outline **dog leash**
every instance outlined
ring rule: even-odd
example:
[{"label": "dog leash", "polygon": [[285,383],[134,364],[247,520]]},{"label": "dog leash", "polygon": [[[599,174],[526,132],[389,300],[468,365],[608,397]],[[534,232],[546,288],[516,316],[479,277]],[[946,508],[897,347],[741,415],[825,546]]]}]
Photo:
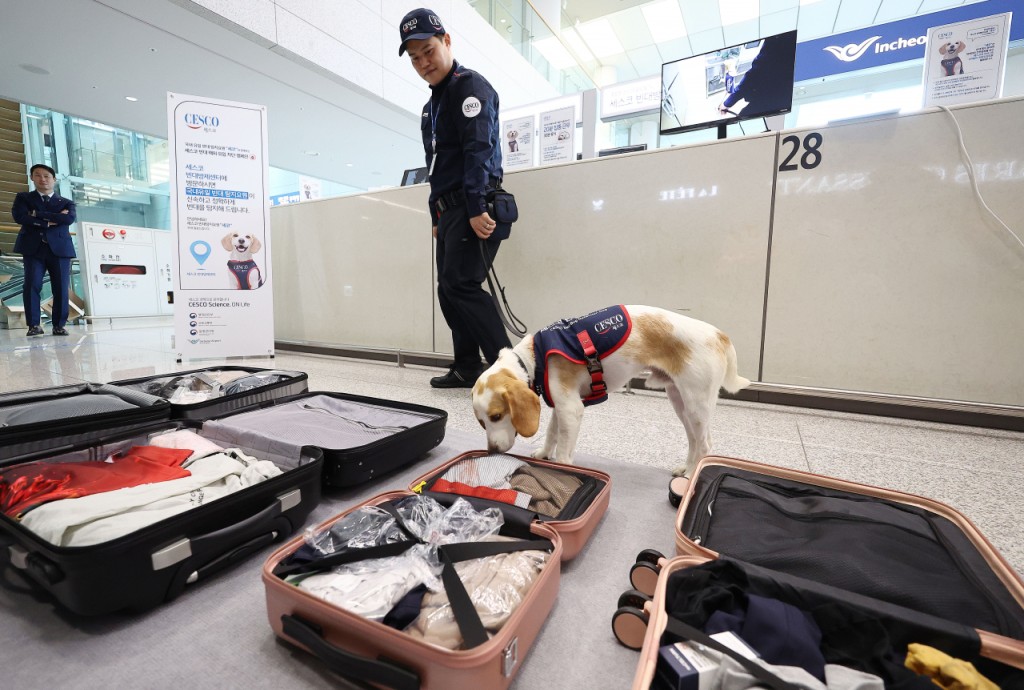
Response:
[{"label": "dog leash", "polygon": [[[486,276],[492,299],[503,325],[509,332],[518,337],[525,337],[528,332],[525,324],[514,315],[509,306],[505,293],[505,289],[499,282],[498,277],[484,245],[485,240],[480,239],[479,244],[481,255],[487,268]],[[500,293],[501,302],[497,299]],[[497,283],[497,292],[494,288]]]}]

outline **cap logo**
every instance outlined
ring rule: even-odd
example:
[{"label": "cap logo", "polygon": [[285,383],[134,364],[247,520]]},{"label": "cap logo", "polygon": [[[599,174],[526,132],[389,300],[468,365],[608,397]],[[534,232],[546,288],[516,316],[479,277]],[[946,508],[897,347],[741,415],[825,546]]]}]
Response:
[{"label": "cap logo", "polygon": [[402,25],[402,29],[403,33],[408,33],[415,29],[418,23],[418,18],[414,18]]},{"label": "cap logo", "polygon": [[432,25],[437,28],[441,27],[441,23],[439,18],[435,15],[431,14],[432,15],[428,15],[429,20]]}]

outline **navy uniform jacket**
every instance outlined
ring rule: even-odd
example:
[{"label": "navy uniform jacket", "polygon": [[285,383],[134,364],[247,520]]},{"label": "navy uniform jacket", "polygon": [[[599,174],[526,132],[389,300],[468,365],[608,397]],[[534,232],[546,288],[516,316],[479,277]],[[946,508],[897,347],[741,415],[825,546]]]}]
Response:
[{"label": "navy uniform jacket", "polygon": [[[38,191],[17,193],[11,211],[14,220],[21,225],[14,247],[14,252],[29,256],[36,255],[44,236],[52,252],[56,257],[71,258],[76,256],[73,242],[68,227],[76,221],[76,207],[73,201],[54,193],[45,205]],[[56,224],[49,226],[49,221]],[[66,209],[67,213],[61,213]]]},{"label": "navy uniform jacket", "polygon": [[431,87],[431,98],[423,109],[421,129],[428,171],[433,158],[432,140],[436,135],[437,155],[429,180],[431,187],[429,202],[432,223],[436,225],[438,216],[435,202],[441,195],[459,190],[464,190],[469,217],[474,217],[486,211],[486,193],[502,179],[500,135],[498,122],[499,100],[496,92],[483,76],[461,66],[456,60],[449,75],[440,84]]}]

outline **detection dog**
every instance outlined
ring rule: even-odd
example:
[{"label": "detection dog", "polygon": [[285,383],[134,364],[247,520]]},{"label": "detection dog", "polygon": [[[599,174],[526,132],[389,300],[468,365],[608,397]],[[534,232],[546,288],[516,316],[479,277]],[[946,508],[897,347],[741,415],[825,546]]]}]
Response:
[{"label": "detection dog", "polygon": [[[675,476],[692,475],[698,461],[711,451],[710,427],[720,388],[732,393],[749,386],[749,380],[738,375],[735,348],[727,335],[708,323],[653,306],[621,305],[574,319],[564,319],[536,333],[526,335],[515,347],[502,349],[495,363],[479,376],[471,393],[474,414],[486,433],[488,452],[502,453],[511,448],[517,436],[530,437],[538,432],[542,396],[554,411],[543,444],[532,456],[572,465],[585,405],[603,401],[607,391],[615,391],[646,369],[651,372],[645,383],[652,387],[664,387],[675,412],[683,424],[689,444],[685,462],[674,469]],[[597,352],[583,353],[569,351],[573,342],[587,340]],[[595,357],[599,360],[601,371],[595,376]]]},{"label": "detection dog", "polygon": [[508,145],[510,152],[518,152],[519,144],[518,140],[519,134],[518,130],[511,130],[507,132]]},{"label": "detection dog", "polygon": [[255,235],[235,232],[224,236],[222,240],[222,247],[231,254],[227,265],[231,273],[228,288],[248,290],[262,286],[263,280],[261,272],[253,257],[254,254],[260,251],[262,244]]},{"label": "detection dog", "polygon": [[959,55],[967,46],[961,41],[944,43],[940,45],[938,51],[942,57],[940,61],[944,76],[953,76],[956,74],[963,74],[963,64]]}]

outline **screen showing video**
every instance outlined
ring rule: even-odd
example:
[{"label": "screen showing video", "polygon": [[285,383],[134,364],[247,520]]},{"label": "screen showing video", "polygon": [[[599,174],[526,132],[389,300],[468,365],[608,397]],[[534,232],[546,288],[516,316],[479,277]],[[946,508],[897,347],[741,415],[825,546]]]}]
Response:
[{"label": "screen showing video", "polygon": [[792,104],[796,46],[796,30],[667,63],[662,66],[662,105],[660,123],[660,134],[671,134],[748,119],[790,112]]}]

